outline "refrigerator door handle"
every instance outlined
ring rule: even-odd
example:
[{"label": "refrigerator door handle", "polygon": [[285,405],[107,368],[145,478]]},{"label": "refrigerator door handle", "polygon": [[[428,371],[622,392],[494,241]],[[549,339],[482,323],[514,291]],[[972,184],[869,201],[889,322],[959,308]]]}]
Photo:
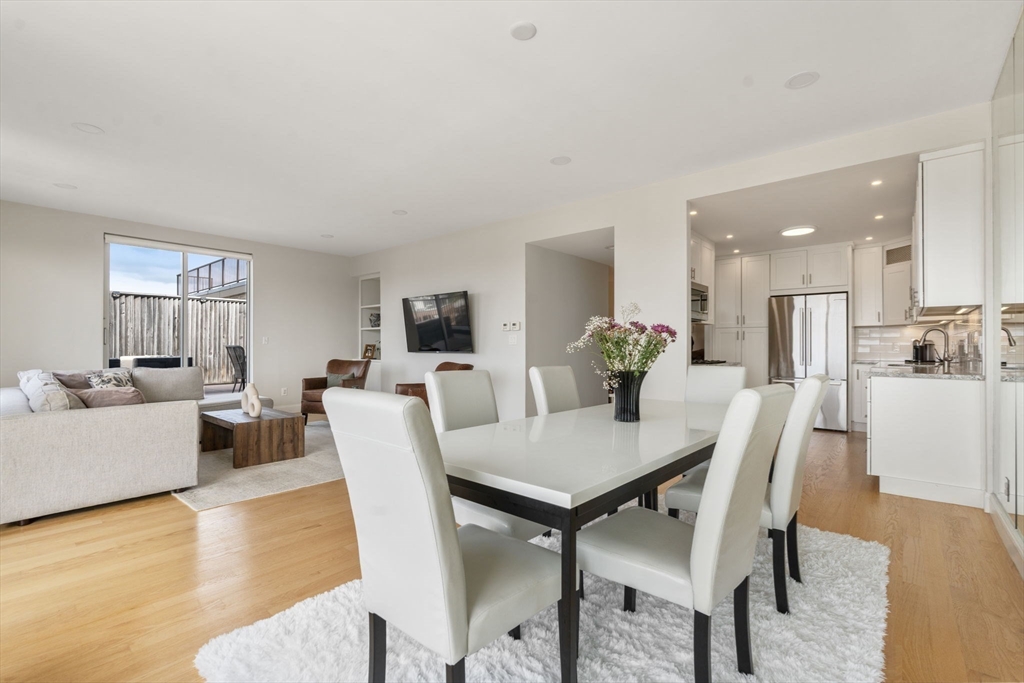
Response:
[{"label": "refrigerator door handle", "polygon": [[801,365],[806,365],[806,346],[805,342],[806,330],[806,309],[802,308],[800,310],[801,319],[800,330],[800,359]]},{"label": "refrigerator door handle", "polygon": [[813,349],[812,318],[813,309],[807,309],[807,365],[813,364]]}]

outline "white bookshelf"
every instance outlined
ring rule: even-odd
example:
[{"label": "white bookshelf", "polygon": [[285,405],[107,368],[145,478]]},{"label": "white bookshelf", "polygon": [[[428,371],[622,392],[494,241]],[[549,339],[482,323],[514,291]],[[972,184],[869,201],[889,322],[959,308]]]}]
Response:
[{"label": "white bookshelf", "polygon": [[[379,274],[362,276],[359,281],[359,346],[355,357],[362,358],[364,348],[366,344],[374,344],[376,348],[374,360],[381,360],[381,328],[382,322],[379,317],[381,312],[381,291]],[[375,327],[370,320],[376,316],[379,323]]]}]

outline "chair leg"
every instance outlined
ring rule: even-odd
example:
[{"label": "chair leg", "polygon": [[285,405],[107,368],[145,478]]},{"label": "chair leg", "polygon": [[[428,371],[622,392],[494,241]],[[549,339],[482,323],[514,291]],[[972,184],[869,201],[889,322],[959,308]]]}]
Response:
[{"label": "chair leg", "polygon": [[384,683],[386,666],[386,620],[373,613],[369,613],[369,683]]},{"label": "chair leg", "polygon": [[465,683],[465,659],[463,658],[458,661],[455,665],[450,665],[446,664],[446,683]]},{"label": "chair leg", "polygon": [[629,612],[636,612],[636,589],[631,587],[626,586],[624,589],[624,603],[623,610]]},{"label": "chair leg", "polygon": [[542,536],[546,538],[550,538],[552,534],[552,531],[553,530],[549,529],[543,533]]},{"label": "chair leg", "polygon": [[679,519],[680,515],[680,513],[679,509],[673,508],[668,508],[668,515],[673,518],[678,519]]},{"label": "chair leg", "polygon": [[694,657],[694,677],[696,683],[711,683],[711,645],[710,640],[711,616],[694,610],[694,641],[693,645]]},{"label": "chair leg", "polygon": [[734,614],[738,670],[741,674],[753,674],[752,659],[752,653],[750,635],[749,610],[749,575],[734,591]]},{"label": "chair leg", "polygon": [[306,413],[302,413],[302,414],[304,425],[307,425],[308,423],[308,414]]},{"label": "chair leg", "polygon": [[772,531],[773,551],[773,568],[776,599],[777,611],[781,613],[789,613],[786,580],[785,554],[786,536],[786,532],[781,530],[776,529]]},{"label": "chair leg", "polygon": [[802,582],[800,576],[798,552],[797,531],[797,513],[795,513],[788,526],[786,535],[787,539],[789,568],[791,577],[797,582]]},{"label": "chair leg", "polygon": [[518,625],[513,629],[508,632],[508,635],[514,640],[521,640],[521,625]]},{"label": "chair leg", "polygon": [[585,599],[584,582],[584,575],[582,569],[579,572],[579,584],[578,591],[580,600]]},{"label": "chair leg", "polygon": [[649,507],[654,511],[659,511],[659,497],[657,487],[650,492],[649,497],[650,503]]}]

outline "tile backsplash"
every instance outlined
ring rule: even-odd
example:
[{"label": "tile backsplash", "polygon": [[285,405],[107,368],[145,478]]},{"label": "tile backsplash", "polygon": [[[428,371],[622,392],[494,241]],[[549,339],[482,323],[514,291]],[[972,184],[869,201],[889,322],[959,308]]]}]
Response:
[{"label": "tile backsplash", "polygon": [[[961,316],[944,324],[926,323],[905,326],[863,327],[854,328],[853,360],[870,361],[896,361],[912,359],[912,342],[917,339],[930,327],[938,327],[945,330],[949,336],[950,354],[956,356],[958,342],[966,339],[970,331],[975,330],[981,331],[981,317],[977,313],[969,316]],[[937,349],[941,355],[943,348],[943,335],[933,332],[927,339],[935,342]],[[982,356],[985,350],[982,343]]]}]

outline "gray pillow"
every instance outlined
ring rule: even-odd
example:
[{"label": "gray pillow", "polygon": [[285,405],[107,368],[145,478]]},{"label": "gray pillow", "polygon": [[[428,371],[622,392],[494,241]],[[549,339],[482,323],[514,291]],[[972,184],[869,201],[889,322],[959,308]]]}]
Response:
[{"label": "gray pillow", "polygon": [[70,390],[70,393],[83,403],[83,407],[95,408],[126,405],[145,404],[144,395],[135,387],[114,387],[112,388],[102,388]]},{"label": "gray pillow", "polygon": [[342,382],[345,380],[355,379],[354,373],[339,374],[327,373],[327,388],[342,386]]},{"label": "gray pillow", "polygon": [[205,397],[203,372],[201,367],[165,368],[152,368],[140,367],[133,370],[132,375],[135,387],[140,390],[147,403],[189,400],[201,400]]}]

